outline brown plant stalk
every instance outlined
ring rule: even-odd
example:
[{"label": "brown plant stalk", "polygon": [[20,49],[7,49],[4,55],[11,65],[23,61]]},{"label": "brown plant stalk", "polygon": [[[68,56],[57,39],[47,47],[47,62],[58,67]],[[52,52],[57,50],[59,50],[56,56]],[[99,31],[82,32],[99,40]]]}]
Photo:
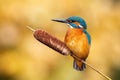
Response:
[{"label": "brown plant stalk", "polygon": [[109,80],[113,80],[107,76],[103,73],[98,70],[89,64],[85,61],[79,58],[74,54],[72,52],[66,45],[64,42],[58,39],[46,32],[47,31],[42,30],[38,29],[40,30],[35,30],[28,26],[26,27],[28,28],[35,33],[33,33],[33,34],[35,38],[36,39],[47,46],[60,53],[63,55],[69,55],[78,60],[79,61],[83,62],[84,63],[98,73],[102,76]]}]

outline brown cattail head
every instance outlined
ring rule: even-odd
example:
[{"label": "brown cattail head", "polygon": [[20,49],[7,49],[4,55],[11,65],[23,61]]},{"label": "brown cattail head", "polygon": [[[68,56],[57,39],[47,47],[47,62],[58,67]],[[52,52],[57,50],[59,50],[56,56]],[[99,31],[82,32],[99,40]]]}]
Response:
[{"label": "brown cattail head", "polygon": [[71,52],[69,49],[65,44],[65,43],[54,37],[49,34],[45,31],[41,30],[36,30],[34,33],[34,37],[39,41],[51,48],[60,53],[63,55],[69,55]]}]

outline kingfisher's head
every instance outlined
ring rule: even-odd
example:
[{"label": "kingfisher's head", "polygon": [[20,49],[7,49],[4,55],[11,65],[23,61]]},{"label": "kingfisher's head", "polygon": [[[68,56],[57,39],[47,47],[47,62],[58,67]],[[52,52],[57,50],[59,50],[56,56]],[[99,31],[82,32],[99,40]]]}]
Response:
[{"label": "kingfisher's head", "polygon": [[87,26],[85,20],[82,18],[77,16],[74,16],[70,17],[67,19],[62,20],[58,19],[53,19],[52,21],[60,22],[63,23],[67,23],[65,24],[69,25],[69,27],[74,28],[78,28],[87,29]]}]

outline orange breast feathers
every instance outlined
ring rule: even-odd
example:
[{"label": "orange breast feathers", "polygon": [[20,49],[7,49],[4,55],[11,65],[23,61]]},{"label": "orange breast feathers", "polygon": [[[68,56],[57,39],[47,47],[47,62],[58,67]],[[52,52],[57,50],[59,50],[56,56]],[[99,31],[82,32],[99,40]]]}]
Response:
[{"label": "orange breast feathers", "polygon": [[90,46],[88,42],[87,36],[86,35],[83,31],[83,30],[79,28],[80,29],[76,28],[69,28],[66,34],[65,38],[65,42],[67,46],[74,54],[80,58],[85,60],[87,57],[89,53],[89,50]]}]

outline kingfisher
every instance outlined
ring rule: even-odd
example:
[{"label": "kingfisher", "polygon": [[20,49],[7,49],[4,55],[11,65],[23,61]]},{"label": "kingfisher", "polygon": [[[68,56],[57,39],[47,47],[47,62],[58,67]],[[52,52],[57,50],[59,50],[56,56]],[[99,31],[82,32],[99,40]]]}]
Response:
[{"label": "kingfisher", "polygon": [[[71,16],[73,17],[70,17],[66,19],[53,19],[52,21],[60,22],[63,23],[67,24],[69,28],[68,29],[66,33],[66,35],[64,41],[66,45],[72,52],[72,53],[82,60],[84,60],[84,62],[87,58],[88,57],[91,43],[91,37],[89,33],[88,33],[86,29],[87,29],[87,25],[84,19],[80,17],[76,16]],[[77,70],[79,71],[83,71],[86,67],[86,66],[83,62],[79,61],[74,57],[73,67]]]}]

